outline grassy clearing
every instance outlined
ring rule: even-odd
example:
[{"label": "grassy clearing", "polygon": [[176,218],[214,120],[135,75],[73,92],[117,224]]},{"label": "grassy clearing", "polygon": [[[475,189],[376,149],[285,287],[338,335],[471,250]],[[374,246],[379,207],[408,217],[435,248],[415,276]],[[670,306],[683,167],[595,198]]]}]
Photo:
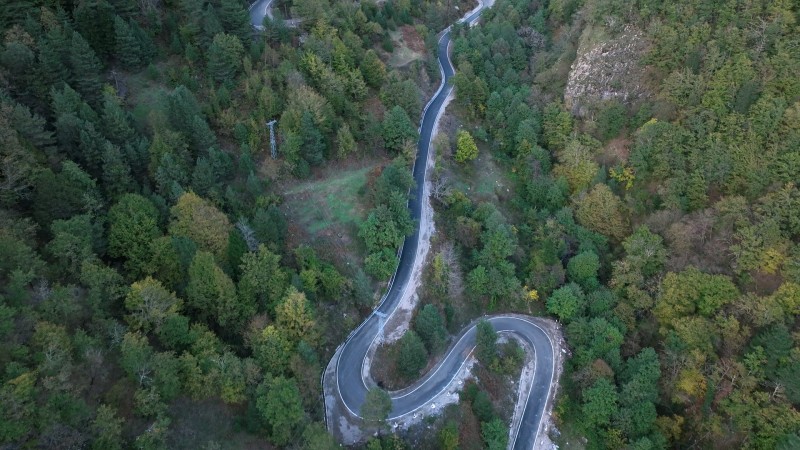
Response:
[{"label": "grassy clearing", "polygon": [[309,234],[317,235],[333,227],[351,224],[359,226],[364,217],[364,210],[359,201],[360,193],[367,181],[367,174],[374,166],[369,166],[362,168],[343,172],[323,180],[302,183],[291,187],[284,192],[285,199],[283,209],[295,219],[295,223],[305,229]]},{"label": "grassy clearing", "polygon": [[356,234],[367,213],[362,194],[371,171],[381,164],[378,160],[363,167],[348,169],[340,168],[328,171],[323,179],[288,185],[282,190],[283,202],[281,208],[289,225],[287,245],[291,248],[303,244],[311,245],[317,250],[319,255],[333,262],[339,269],[351,274],[350,268],[361,267],[363,260],[363,244]]},{"label": "grassy clearing", "polygon": [[179,398],[170,406],[170,415],[172,422],[169,428],[168,443],[168,448],[179,450],[199,449],[203,448],[209,449],[229,450],[240,449],[244,450],[271,449],[275,448],[261,437],[244,432],[236,422],[236,416],[243,411],[227,405],[217,399],[196,402],[185,398]]},{"label": "grassy clearing", "polygon": [[474,201],[483,201],[493,203],[497,205],[511,196],[513,187],[511,181],[508,177],[507,170],[503,168],[490,152],[487,144],[478,141],[479,155],[475,160],[464,165],[459,164],[452,160],[447,161],[448,171],[452,177],[452,186],[463,192]]},{"label": "grassy clearing", "polygon": [[169,90],[161,80],[161,78],[166,71],[167,64],[162,63],[158,69],[159,76],[155,79],[152,78],[147,69],[129,75],[124,78],[127,85],[129,94],[127,101],[133,108],[132,114],[137,124],[141,126],[146,123],[148,114],[153,110],[157,108],[162,99],[166,96]]}]

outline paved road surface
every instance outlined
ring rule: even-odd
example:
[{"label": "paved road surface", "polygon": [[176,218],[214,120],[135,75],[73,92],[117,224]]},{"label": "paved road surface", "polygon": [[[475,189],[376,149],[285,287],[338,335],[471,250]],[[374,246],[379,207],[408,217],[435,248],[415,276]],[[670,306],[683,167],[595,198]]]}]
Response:
[{"label": "paved road surface", "polygon": [[[369,349],[379,332],[379,314],[390,316],[396,308],[408,283],[419,244],[419,225],[405,240],[400,255],[400,262],[393,278],[388,292],[379,306],[350,336],[338,353],[335,375],[338,394],[351,414],[357,417],[367,392],[366,382],[362,377],[362,369]],[[533,380],[529,391],[520,393],[527,398],[519,429],[513,432],[509,447],[515,449],[531,449],[541,428],[543,414],[550,393],[555,370],[554,345],[546,332],[534,323],[521,316],[499,315],[487,318],[498,332],[507,332],[516,334],[534,349],[536,361]],[[474,325],[465,331],[440,363],[413,386],[392,396],[392,408],[389,419],[395,419],[430,406],[430,401],[446,389],[474,348],[476,330]],[[408,205],[413,219],[418,223],[421,215],[425,175],[431,138],[439,113],[452,90],[450,80],[455,72],[449,55],[450,33],[449,28],[442,35],[438,44],[438,57],[443,79],[439,90],[426,107],[421,124],[417,155],[413,170],[416,189],[412,195]],[[257,0],[250,8],[251,22],[254,28],[261,29],[265,15],[272,18],[271,7],[273,0]],[[484,9],[483,5],[463,20],[471,24],[476,21]]]},{"label": "paved road surface", "polygon": [[[554,347],[547,333],[532,322],[517,316],[496,316],[488,319],[497,331],[513,332],[529,343],[535,350],[536,365],[531,390],[527,393],[522,393],[527,399],[520,426],[512,435],[510,447],[515,449],[532,448],[541,427],[542,417],[551,389],[554,371]],[[439,365],[432,370],[411,388],[392,396],[392,409],[389,416],[390,420],[412,413],[424,407],[431,407],[430,401],[447,388],[475,346],[475,330],[474,325],[463,334]],[[379,314],[373,313],[350,337],[340,350],[335,373],[339,394],[345,406],[353,414],[357,416],[367,392],[367,382],[362,379],[362,368],[368,351],[379,331]],[[439,112],[452,89],[450,80],[455,73],[449,55],[450,33],[448,29],[442,36],[438,45],[439,62],[445,82],[426,108],[420,129],[420,136],[413,174],[416,185],[416,195],[412,195],[409,205],[413,220],[419,221],[421,214],[426,164],[432,135]],[[390,316],[397,306],[410,279],[419,243],[419,226],[414,233],[405,239],[401,252],[399,265],[387,294],[375,312]],[[483,7],[470,15],[465,21],[472,23],[479,17]]]},{"label": "paved road surface", "polygon": [[273,0],[257,0],[249,7],[250,13],[251,24],[255,29],[260,29],[263,27],[263,23],[265,16],[273,19],[271,7]]},{"label": "paved road surface", "polygon": [[[274,19],[272,11],[272,4],[274,0],[257,0],[249,7],[251,26],[258,30],[263,30],[264,17],[269,17],[270,20]],[[288,19],[283,21],[286,27],[293,28],[295,27],[300,23],[301,19]]]}]

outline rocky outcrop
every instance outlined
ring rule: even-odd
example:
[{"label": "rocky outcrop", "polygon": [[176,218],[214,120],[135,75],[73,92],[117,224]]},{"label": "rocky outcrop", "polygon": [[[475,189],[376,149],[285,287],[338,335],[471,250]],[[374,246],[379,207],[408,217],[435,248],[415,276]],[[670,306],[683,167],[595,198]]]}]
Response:
[{"label": "rocky outcrop", "polygon": [[648,46],[643,33],[634,26],[627,25],[618,36],[611,38],[603,38],[603,31],[589,25],[583,30],[576,58],[571,67],[564,96],[565,104],[575,115],[585,116],[592,107],[605,101],[615,99],[627,105],[637,99],[647,96],[647,91],[644,86],[645,69],[641,63],[641,58]]}]

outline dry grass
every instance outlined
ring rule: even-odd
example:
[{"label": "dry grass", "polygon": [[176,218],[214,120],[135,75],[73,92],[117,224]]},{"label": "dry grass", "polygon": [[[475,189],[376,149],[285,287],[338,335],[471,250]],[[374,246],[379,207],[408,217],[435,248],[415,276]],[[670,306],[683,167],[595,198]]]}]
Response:
[{"label": "dry grass", "polygon": [[413,61],[422,59],[424,51],[424,43],[413,28],[409,26],[404,26],[394,31],[390,32],[390,36],[393,41],[395,49],[389,58],[388,63],[391,67],[398,68],[404,67]]}]

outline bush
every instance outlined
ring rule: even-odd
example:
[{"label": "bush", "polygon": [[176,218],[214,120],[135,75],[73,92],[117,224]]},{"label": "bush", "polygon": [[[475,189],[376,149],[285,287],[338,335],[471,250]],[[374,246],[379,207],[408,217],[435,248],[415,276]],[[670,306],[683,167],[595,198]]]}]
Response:
[{"label": "bush", "polygon": [[608,102],[599,112],[597,119],[597,131],[599,139],[606,141],[618,135],[626,125],[627,120],[625,108],[619,102]]}]

